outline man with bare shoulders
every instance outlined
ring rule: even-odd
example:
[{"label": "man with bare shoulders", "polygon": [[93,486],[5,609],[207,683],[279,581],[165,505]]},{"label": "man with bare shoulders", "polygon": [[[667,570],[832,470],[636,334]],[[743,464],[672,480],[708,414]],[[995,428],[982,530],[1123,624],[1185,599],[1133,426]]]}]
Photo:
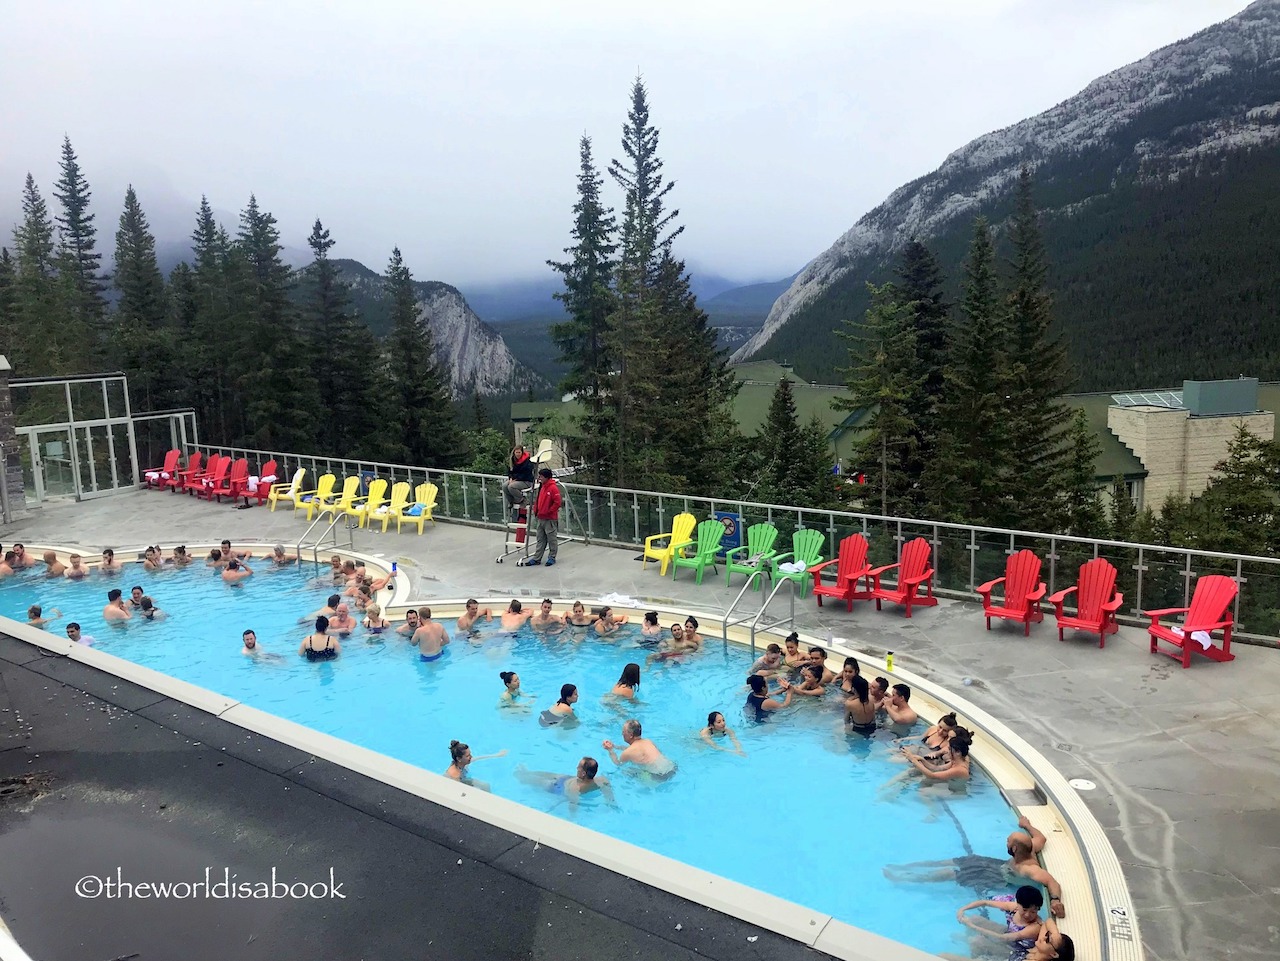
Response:
[{"label": "man with bare shoulders", "polygon": [[102,615],[106,621],[123,621],[131,619],[131,614],[124,603],[121,589],[115,588],[108,591],[108,604],[103,608]]},{"label": "man with bare shoulders", "polygon": [[343,636],[350,635],[355,629],[358,622],[351,614],[349,606],[345,603],[338,603],[334,614],[329,620],[329,632]]},{"label": "man with bare shoulders", "polygon": [[124,566],[115,560],[115,555],[113,549],[104,549],[102,553],[102,559],[99,569],[101,573],[117,574],[122,572]]},{"label": "man with bare shoulders", "polygon": [[529,623],[534,630],[543,633],[553,633],[563,629],[564,623],[560,617],[552,612],[553,604],[551,598],[544,598],[541,603],[539,612],[531,617]]},{"label": "man with bare shoulders", "polygon": [[449,638],[442,625],[432,620],[430,608],[421,608],[419,612],[420,623],[412,638],[412,642],[417,646],[421,661],[437,661],[443,654],[443,647],[449,643]]},{"label": "man with bare shoulders", "polygon": [[821,677],[819,683],[824,685],[832,683],[835,679],[835,674],[828,667],[826,663],[827,655],[825,649],[817,646],[812,646],[809,650],[809,665],[819,668],[821,673]]},{"label": "man with bare shoulders", "polygon": [[70,579],[78,580],[84,578],[89,574],[89,570],[83,565],[82,556],[79,554],[72,554],[68,556],[70,563],[65,572],[65,576]]},{"label": "man with bare shoulders", "polygon": [[15,573],[16,556],[13,550],[4,552],[3,560],[0,560],[0,578],[7,577]]},{"label": "man with bare shoulders", "polygon": [[222,556],[226,562],[233,558],[242,560],[247,559],[252,557],[252,553],[246,550],[242,551],[237,549],[233,549],[231,542],[227,539],[223,539],[220,545]]},{"label": "man with bare shoulders", "polygon": [[406,613],[406,619],[405,623],[396,627],[395,632],[398,635],[405,636],[411,638],[418,628],[420,624],[419,612],[415,609],[409,609]]},{"label": "man with bare shoulders", "polygon": [[43,555],[43,560],[46,565],[45,577],[59,577],[64,575],[68,569],[66,565],[61,562],[54,551],[45,551]]},{"label": "man with bare shoulders", "polygon": [[512,599],[507,610],[501,614],[501,626],[504,631],[514,631],[523,625],[532,615],[533,611],[523,611],[520,600]]},{"label": "man with bare shoulders", "polygon": [[337,594],[332,594],[327,599],[326,605],[314,612],[299,619],[299,623],[311,623],[318,617],[323,616],[330,619],[336,615],[338,606],[341,602],[341,597]]},{"label": "man with bare shoulders", "polygon": [[227,563],[226,567],[223,571],[221,576],[223,581],[229,584],[239,584],[254,573],[245,563],[233,556]]},{"label": "man with bare shoulders", "polygon": [[457,619],[457,626],[459,631],[468,631],[472,629],[479,618],[483,616],[487,622],[491,622],[493,617],[491,609],[487,608],[480,610],[476,599],[472,598],[467,600],[464,614]]},{"label": "man with bare shoulders", "polygon": [[911,690],[908,685],[900,683],[893,685],[890,695],[884,699],[883,705],[892,722],[899,725],[910,726],[918,720],[918,716],[913,708],[909,704]]},{"label": "man with bare shoulders", "polygon": [[23,569],[33,567],[35,563],[34,558],[27,554],[23,543],[16,543],[12,546],[15,557],[14,569]]},{"label": "man with bare shoulders", "polygon": [[676,766],[673,762],[666,758],[652,741],[643,737],[641,723],[635,719],[629,719],[623,723],[622,735],[627,746],[619,753],[616,745],[610,740],[603,741],[602,745],[616,765],[633,763],[654,778],[664,780],[675,774]]}]

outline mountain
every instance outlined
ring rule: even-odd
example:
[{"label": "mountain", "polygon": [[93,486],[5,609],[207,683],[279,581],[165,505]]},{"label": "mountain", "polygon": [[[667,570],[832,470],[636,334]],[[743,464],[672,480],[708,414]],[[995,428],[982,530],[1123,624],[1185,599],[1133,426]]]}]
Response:
[{"label": "mountain", "polygon": [[[450,285],[434,281],[415,281],[420,322],[430,325],[439,357],[451,372],[453,393],[457,397],[476,391],[483,395],[547,391],[550,386],[546,380],[516,360],[501,336],[475,314],[459,291]],[[391,328],[391,303],[384,293],[382,276],[354,260],[339,259],[334,262],[339,268],[343,280],[350,285],[352,302],[364,321],[377,336],[385,336]]]},{"label": "mountain", "polygon": [[937,170],[898,189],[803,269],[773,306],[762,328],[733,356],[790,359],[807,379],[828,379],[846,358],[833,330],[846,318],[860,318],[868,305],[865,284],[892,279],[894,255],[913,236],[933,249],[955,288],[975,217],[984,214],[999,231],[1012,209],[1012,189],[1022,164],[1031,167],[1051,271],[1056,321],[1080,373],[1080,389],[1098,390],[1246,374],[1280,379],[1280,330],[1274,306],[1280,301],[1280,99],[1280,0],[1259,0],[1236,16],[1094,81],[1078,95],[1031,119],[977,139],[951,154]]},{"label": "mountain", "polygon": [[758,332],[765,321],[772,305],[794,280],[796,275],[780,281],[735,287],[700,301],[700,305],[708,314],[711,324],[716,328],[720,347],[728,349],[735,349]]}]

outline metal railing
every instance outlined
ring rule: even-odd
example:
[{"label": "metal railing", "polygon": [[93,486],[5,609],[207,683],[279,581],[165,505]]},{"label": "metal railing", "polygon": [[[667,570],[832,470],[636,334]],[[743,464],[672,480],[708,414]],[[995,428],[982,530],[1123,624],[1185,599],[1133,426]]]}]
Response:
[{"label": "metal railing", "polygon": [[333,539],[333,546],[338,546],[338,535],[336,529],[339,522],[343,520],[347,520],[348,547],[354,550],[354,529],[351,523],[352,517],[344,510],[337,510],[328,526],[313,543],[306,543],[308,537],[314,528],[324,520],[326,515],[323,511],[311,523],[301,536],[297,546],[296,553],[300,564],[303,556],[303,550],[310,549],[313,553],[313,560],[318,571],[320,566],[319,557],[319,550],[324,544],[327,537],[332,533]]},{"label": "metal railing", "polygon": [[728,632],[731,627],[751,621],[750,635],[751,655],[755,657],[756,648],[755,641],[755,622],[759,614],[748,613],[735,618],[733,615],[735,610],[757,577],[761,577],[765,572],[763,568],[758,568],[749,572],[746,582],[726,611],[722,619],[722,637],[727,650]]},{"label": "metal railing", "polygon": [[[798,529],[821,529],[826,535],[826,557],[836,557],[840,540],[852,533],[863,533],[871,545],[867,561],[877,566],[896,562],[904,541],[923,536],[932,544],[936,594],[971,599],[978,584],[1003,576],[1007,555],[1028,547],[1045,559],[1048,594],[1076,584],[1078,566],[1098,556],[1109,560],[1118,570],[1117,589],[1125,594],[1127,618],[1139,618],[1143,609],[1188,606],[1197,576],[1224,573],[1241,587],[1234,604],[1235,636],[1274,643],[1280,632],[1280,558],[1005,529],[837,510],[820,510],[740,500],[576,484],[563,477],[560,482],[590,541],[625,547],[641,546],[646,536],[671,530],[673,516],[685,512],[713,518],[718,510],[739,514],[739,529],[765,521],[778,527],[782,544]],[[503,476],[343,458],[192,444],[187,451],[219,452],[260,461],[276,459],[282,477],[301,467],[314,474],[375,475],[392,481],[435,482],[440,489],[437,518],[498,529],[504,526]]]}]

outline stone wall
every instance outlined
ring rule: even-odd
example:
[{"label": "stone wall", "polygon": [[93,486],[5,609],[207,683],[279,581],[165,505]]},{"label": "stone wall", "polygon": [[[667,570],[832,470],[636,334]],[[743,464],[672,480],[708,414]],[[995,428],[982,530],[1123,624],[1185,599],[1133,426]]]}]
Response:
[{"label": "stone wall", "polygon": [[0,354],[0,482],[6,486],[10,520],[26,512],[26,507],[23,476],[9,385],[12,370],[6,358]]}]

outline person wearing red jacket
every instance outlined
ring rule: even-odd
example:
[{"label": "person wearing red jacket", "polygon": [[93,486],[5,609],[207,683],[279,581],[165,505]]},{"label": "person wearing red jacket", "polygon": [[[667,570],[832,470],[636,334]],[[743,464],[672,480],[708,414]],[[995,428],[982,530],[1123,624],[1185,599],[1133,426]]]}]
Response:
[{"label": "person wearing red jacket", "polygon": [[549,556],[546,562],[547,567],[555,565],[558,546],[558,526],[559,512],[563,502],[562,494],[550,468],[543,468],[538,472],[541,479],[534,506],[534,514],[537,526],[537,538],[535,556],[525,561],[525,566],[536,566],[542,564],[544,554],[549,551]]}]

